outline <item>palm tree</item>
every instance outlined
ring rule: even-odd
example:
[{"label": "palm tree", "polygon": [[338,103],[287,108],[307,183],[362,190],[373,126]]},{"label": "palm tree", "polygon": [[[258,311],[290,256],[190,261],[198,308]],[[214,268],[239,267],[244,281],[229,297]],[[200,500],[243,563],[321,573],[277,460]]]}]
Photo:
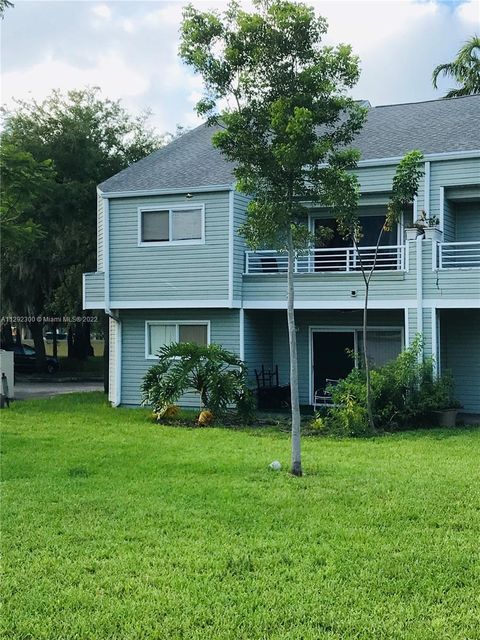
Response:
[{"label": "palm tree", "polygon": [[453,62],[439,65],[434,69],[432,76],[433,87],[437,89],[437,80],[440,74],[451,77],[460,85],[457,89],[452,89],[446,94],[446,98],[456,97],[470,95],[480,93],[480,40],[479,36],[475,35],[468,40],[458,52],[457,56]]}]

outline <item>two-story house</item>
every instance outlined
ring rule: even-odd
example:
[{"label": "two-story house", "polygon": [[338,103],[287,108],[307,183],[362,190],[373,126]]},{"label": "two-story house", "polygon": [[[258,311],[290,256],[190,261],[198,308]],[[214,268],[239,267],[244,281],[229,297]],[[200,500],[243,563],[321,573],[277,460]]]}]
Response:
[{"label": "two-story house", "polygon": [[[141,380],[160,346],[171,341],[216,342],[241,355],[253,376],[254,369],[279,367],[280,383],[288,384],[289,360],[286,313],[286,256],[271,251],[249,252],[237,231],[244,218],[247,198],[236,190],[231,166],[210,143],[214,129],[201,125],[98,186],[98,271],[84,275],[84,309],[104,309],[110,316],[110,398],[113,404],[139,405]],[[378,365],[397,355],[419,333],[423,335],[425,355],[434,355],[437,369],[453,371],[457,396],[467,412],[480,412],[480,95],[467,97],[370,108],[367,122],[355,143],[363,155],[356,172],[361,185],[360,213],[365,231],[361,252],[368,263],[372,245],[385,214],[396,165],[405,152],[419,148],[425,156],[424,179],[411,212],[384,238],[370,293],[369,354]],[[344,349],[360,353],[364,285],[354,250],[335,233],[329,245],[299,256],[296,264],[295,295],[301,403],[311,405],[315,389],[322,387],[326,378],[340,378],[354,365]],[[437,238],[407,239],[406,229],[421,209],[440,219]],[[306,225],[333,225],[327,208],[311,205]]]}]

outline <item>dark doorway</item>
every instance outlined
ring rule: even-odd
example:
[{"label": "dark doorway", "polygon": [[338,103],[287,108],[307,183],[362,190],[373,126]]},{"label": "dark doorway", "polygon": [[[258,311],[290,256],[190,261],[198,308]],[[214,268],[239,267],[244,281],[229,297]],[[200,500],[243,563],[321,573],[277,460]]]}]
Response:
[{"label": "dark doorway", "polygon": [[313,331],[313,357],[314,391],[324,389],[326,384],[326,379],[332,379],[336,380],[344,378],[354,367],[354,360],[350,354],[354,349],[354,332],[352,331],[339,332]]}]

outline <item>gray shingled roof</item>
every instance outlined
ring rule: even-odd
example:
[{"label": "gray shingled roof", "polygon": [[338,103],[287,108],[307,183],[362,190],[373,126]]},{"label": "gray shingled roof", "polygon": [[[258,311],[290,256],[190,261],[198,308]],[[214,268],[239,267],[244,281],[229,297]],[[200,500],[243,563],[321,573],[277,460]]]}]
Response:
[{"label": "gray shingled roof", "polygon": [[[353,144],[361,150],[362,160],[398,157],[413,149],[419,149],[425,154],[474,150],[480,149],[480,95],[466,97],[375,107],[370,108],[366,124]],[[199,187],[230,184],[233,180],[232,167],[211,144],[211,137],[217,128],[201,125],[166,146],[132,165],[99,185],[102,192],[147,190],[190,189]]]}]

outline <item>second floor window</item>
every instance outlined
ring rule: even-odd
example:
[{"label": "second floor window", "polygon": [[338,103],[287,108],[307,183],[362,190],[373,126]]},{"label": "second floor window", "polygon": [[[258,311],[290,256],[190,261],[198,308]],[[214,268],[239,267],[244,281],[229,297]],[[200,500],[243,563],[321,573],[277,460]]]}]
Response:
[{"label": "second floor window", "polygon": [[204,238],[204,214],[203,207],[173,207],[169,208],[154,210],[139,210],[139,244],[188,243],[196,243],[203,242]]}]

